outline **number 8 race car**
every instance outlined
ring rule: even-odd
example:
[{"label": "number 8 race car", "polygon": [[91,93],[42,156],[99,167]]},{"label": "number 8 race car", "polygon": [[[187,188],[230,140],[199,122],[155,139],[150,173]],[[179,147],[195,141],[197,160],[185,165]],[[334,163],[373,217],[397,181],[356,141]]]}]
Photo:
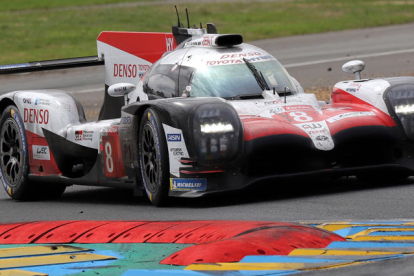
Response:
[{"label": "number 8 race car", "polygon": [[219,35],[213,24],[207,24],[207,29],[183,27],[173,26],[172,34],[162,33],[102,32],[97,39],[98,59],[94,61],[72,60],[49,61],[0,67],[1,74],[43,69],[102,64],[105,68],[105,98],[97,122],[87,122],[81,104],[71,96],[60,91],[15,91],[0,96],[0,178],[8,194],[15,199],[61,196],[67,185],[74,184],[133,188],[137,195],[146,194],[155,206],[164,205],[168,197],[195,197],[211,193],[240,189],[259,181],[295,177],[356,175],[362,179],[401,179],[413,174],[414,164],[414,77],[371,79],[360,79],[360,72],[365,68],[362,61],[351,61],[343,66],[343,70],[356,75],[355,80],[338,82],[333,89],[330,103],[318,101],[313,94],[305,94],[300,85],[273,56],[261,49],[243,42],[242,36],[237,34]]}]

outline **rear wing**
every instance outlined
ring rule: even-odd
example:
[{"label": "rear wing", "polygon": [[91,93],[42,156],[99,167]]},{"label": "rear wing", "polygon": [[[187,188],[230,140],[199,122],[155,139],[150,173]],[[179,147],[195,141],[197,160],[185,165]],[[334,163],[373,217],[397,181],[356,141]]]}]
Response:
[{"label": "rear wing", "polygon": [[217,30],[212,22],[207,24],[207,29],[203,28],[200,22],[200,28],[195,27],[191,29],[187,15],[188,28],[183,27],[178,19],[178,26],[172,26],[172,33],[128,32],[102,32],[97,39],[97,56],[95,56],[30,62],[20,64],[0,65],[0,75],[40,71],[72,68],[92,66],[104,66],[105,70],[105,95],[104,102],[99,115],[99,120],[119,118],[121,114],[121,108],[124,104],[123,98],[114,98],[109,96],[108,91],[108,87],[117,83],[130,83],[136,85],[138,84],[151,65],[161,58],[165,53],[175,50],[178,45],[186,41],[202,37],[205,33],[217,34]]},{"label": "rear wing", "polygon": [[116,83],[131,83],[136,85],[151,65],[161,58],[164,53],[175,49],[177,45],[173,34],[169,33],[125,32],[102,32],[97,39],[97,44],[98,56],[101,60],[105,60],[105,84],[109,86]]},{"label": "rear wing", "polygon": [[96,56],[91,56],[87,57],[83,57],[53,60],[39,61],[30,62],[26,63],[5,65],[0,65],[0,75],[4,75],[11,74],[31,72],[40,71],[52,70],[74,68],[92,66],[97,66],[104,65],[104,61]]}]

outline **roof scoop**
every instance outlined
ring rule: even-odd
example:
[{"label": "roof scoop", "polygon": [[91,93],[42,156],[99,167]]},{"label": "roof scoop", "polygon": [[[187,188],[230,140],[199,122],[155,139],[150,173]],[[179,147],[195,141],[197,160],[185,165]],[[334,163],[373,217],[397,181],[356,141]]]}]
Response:
[{"label": "roof scoop", "polygon": [[218,46],[226,46],[228,47],[241,44],[243,43],[243,37],[239,34],[224,34],[226,35],[221,35],[217,36],[215,40],[215,44]]}]

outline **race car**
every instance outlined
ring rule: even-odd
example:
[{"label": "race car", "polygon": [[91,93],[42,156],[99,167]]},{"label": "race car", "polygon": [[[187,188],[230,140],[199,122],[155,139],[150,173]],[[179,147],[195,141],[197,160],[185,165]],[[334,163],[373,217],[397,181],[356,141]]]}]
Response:
[{"label": "race car", "polygon": [[330,102],[317,101],[315,95],[305,93],[296,79],[290,76],[277,59],[262,49],[245,43],[240,34],[219,34],[214,24],[207,24],[207,28],[184,28],[180,23],[168,33],[102,32],[97,39],[98,57],[85,60],[48,61],[0,67],[0,73],[5,73],[105,64],[105,98],[97,122],[87,122],[82,105],[75,98],[61,91],[53,90],[14,91],[0,96],[0,178],[7,193],[14,199],[21,200],[37,197],[59,197],[67,186],[72,184],[117,187],[131,187],[137,196],[146,194],[155,206],[165,205],[169,197],[196,197],[213,193],[241,189],[265,180],[273,180],[270,185],[281,185],[276,179],[355,175],[362,179],[401,179],[414,174],[413,144],[414,134],[414,77],[361,79],[360,73],[364,68],[363,61],[350,61],[343,66],[344,71],[355,74],[355,79],[337,83],[333,89]]}]

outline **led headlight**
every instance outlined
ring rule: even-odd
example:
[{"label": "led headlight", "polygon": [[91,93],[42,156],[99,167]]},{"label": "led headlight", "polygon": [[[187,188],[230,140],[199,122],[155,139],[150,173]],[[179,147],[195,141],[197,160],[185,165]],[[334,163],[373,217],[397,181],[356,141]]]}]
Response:
[{"label": "led headlight", "polygon": [[199,159],[199,163],[206,165],[220,163],[234,159],[241,148],[242,134],[241,122],[236,112],[233,107],[225,103],[203,104],[196,111],[193,118],[193,132],[196,149]]},{"label": "led headlight", "polygon": [[414,84],[404,84],[393,87],[387,92],[386,97],[388,101],[389,105],[392,109],[391,113],[395,113],[399,120],[403,128],[405,133],[410,139],[414,139]]}]

